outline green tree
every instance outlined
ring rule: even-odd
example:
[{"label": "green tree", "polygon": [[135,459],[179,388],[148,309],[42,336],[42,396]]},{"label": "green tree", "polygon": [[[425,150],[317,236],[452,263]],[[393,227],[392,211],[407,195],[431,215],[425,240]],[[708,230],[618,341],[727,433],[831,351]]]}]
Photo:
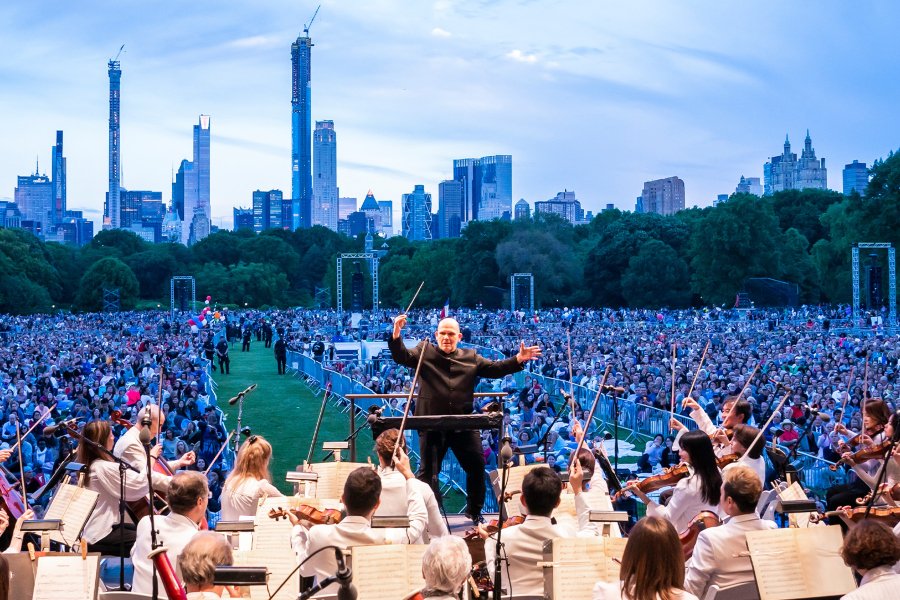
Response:
[{"label": "green tree", "polygon": [[96,249],[101,249],[105,252],[105,256],[109,256],[126,257],[145,250],[151,245],[136,234],[130,231],[122,229],[108,229],[99,231],[88,244],[89,247]]},{"label": "green tree", "polygon": [[139,283],[133,272],[124,262],[114,257],[107,257],[96,262],[82,276],[77,297],[78,308],[89,311],[100,311],[103,307],[103,288],[120,288],[120,308],[125,309],[134,308],[139,292]]},{"label": "green tree", "polygon": [[642,308],[668,307],[673,308],[684,308],[690,305],[691,297],[688,266],[672,247],[660,240],[650,239],[643,244],[635,255],[629,259],[627,268],[623,274],[621,282],[623,295],[629,307]]},{"label": "green tree", "polygon": [[245,240],[255,238],[255,234],[249,238],[227,231],[221,230],[210,235],[191,246],[190,251],[196,264],[214,262],[227,267],[238,263],[241,258],[240,244]]},{"label": "green tree", "polygon": [[[522,230],[516,232],[497,246],[496,257],[500,275],[507,282],[511,274],[518,272],[532,273],[538,285],[535,286],[535,301],[538,306],[568,303],[572,293],[576,289],[581,269],[574,259],[572,246],[565,244],[553,235],[553,231],[531,230]],[[569,235],[572,229],[569,225]]]}]

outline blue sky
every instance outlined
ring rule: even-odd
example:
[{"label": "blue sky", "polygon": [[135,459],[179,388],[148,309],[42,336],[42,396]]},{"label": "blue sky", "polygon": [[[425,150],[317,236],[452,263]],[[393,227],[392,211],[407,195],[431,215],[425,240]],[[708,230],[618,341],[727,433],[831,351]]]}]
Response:
[{"label": "blue sky", "polygon": [[[574,190],[586,209],[597,210],[609,203],[631,210],[645,180],[677,175],[685,180],[687,205],[709,205],[718,193],[732,193],[740,175],[761,176],[766,157],[779,153],[787,132],[798,152],[809,127],[818,157],[826,157],[830,187],[841,191],[841,168],[855,158],[869,163],[900,146],[900,119],[896,119],[900,60],[895,43],[900,6],[897,2],[779,1],[454,1],[325,0],[313,26],[313,119],[334,119],[338,138],[338,182],[342,195],[362,198],[370,187],[378,199],[398,199],[420,183],[437,198],[437,182],[450,177],[453,158],[513,154],[513,199],[544,200],[564,189]],[[191,154],[191,130],[201,112],[212,116],[212,199],[214,224],[231,228],[231,207],[249,205],[253,189],[290,189],[290,46],[316,8],[317,0],[230,2],[115,1],[33,2],[16,0],[0,3],[0,197],[12,197],[16,175],[31,173],[37,156],[47,172],[56,129],[65,130],[69,206],[99,218],[107,185],[107,61],[122,45],[122,184],[129,189],[157,189],[169,203],[172,168]]]}]

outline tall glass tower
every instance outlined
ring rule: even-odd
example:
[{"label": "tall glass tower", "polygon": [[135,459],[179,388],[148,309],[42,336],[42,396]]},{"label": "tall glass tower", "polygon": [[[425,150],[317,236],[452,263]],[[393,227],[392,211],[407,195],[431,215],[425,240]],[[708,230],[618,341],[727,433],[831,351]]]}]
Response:
[{"label": "tall glass tower", "polygon": [[104,224],[108,223],[110,228],[120,228],[120,170],[121,166],[120,151],[120,89],[121,69],[119,60],[109,60],[108,65],[109,87],[109,183]]},{"label": "tall glass tower", "polygon": [[338,193],[336,171],[336,135],[333,120],[316,121],[313,146],[314,150],[314,167],[312,225],[322,225],[337,232],[338,220]]},{"label": "tall glass tower", "polygon": [[306,34],[297,38],[291,47],[292,71],[292,229],[299,227],[310,227],[312,222],[312,155],[311,140],[312,136],[310,80],[311,76],[311,49],[313,45],[310,37]]},{"label": "tall glass tower", "polygon": [[66,209],[66,160],[63,154],[63,131],[56,131],[56,145],[51,148],[52,164],[52,181],[54,193],[54,202],[52,220],[53,224],[61,223],[65,217]]}]

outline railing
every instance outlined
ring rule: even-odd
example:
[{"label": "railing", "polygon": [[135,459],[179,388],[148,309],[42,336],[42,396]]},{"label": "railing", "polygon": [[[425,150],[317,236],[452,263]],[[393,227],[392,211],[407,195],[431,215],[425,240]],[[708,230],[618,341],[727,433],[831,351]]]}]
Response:
[{"label": "railing", "polygon": [[[594,416],[594,422],[586,428],[587,432],[617,427],[624,435],[619,438],[627,441],[638,436],[653,437],[658,434],[665,435],[669,433],[669,420],[672,415],[690,431],[698,428],[697,424],[689,417],[679,414],[671,415],[668,411],[622,399],[617,402],[608,394],[601,394]],[[288,366],[303,374],[323,388],[330,383],[335,404],[344,412],[349,412],[353,403],[347,399],[347,394],[372,394],[372,390],[347,376],[327,368],[310,357],[294,351],[288,351]],[[828,467],[833,463],[804,452],[798,452],[792,463],[801,473],[805,487],[823,489],[844,481],[846,477],[843,471],[832,472]],[[465,473],[451,452],[445,457],[439,477],[443,494],[452,489],[465,495]],[[528,378],[539,381],[544,389],[549,392],[559,406],[560,390],[569,389],[569,382],[522,370],[514,376],[517,387],[522,388]],[[588,411],[594,402],[597,391],[578,384],[572,386],[574,400],[582,410]],[[384,399],[373,399],[372,404],[383,408],[385,416],[401,416],[401,411]],[[418,432],[406,431],[406,438],[411,457],[418,459]],[[506,357],[494,349],[467,344],[466,346],[475,348],[485,357],[497,360]],[[488,484],[484,507],[485,512],[498,511],[496,500]],[[365,422],[365,410],[361,411],[357,408],[354,427]]]}]

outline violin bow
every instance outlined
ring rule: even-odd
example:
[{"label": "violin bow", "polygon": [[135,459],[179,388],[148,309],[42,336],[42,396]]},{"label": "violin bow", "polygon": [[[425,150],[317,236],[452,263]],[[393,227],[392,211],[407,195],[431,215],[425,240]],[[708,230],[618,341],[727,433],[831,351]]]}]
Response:
[{"label": "violin bow", "polygon": [[[57,405],[55,404],[36,421],[31,425],[21,437],[27,437],[36,427],[50,415],[52,411]],[[17,441],[9,450],[13,452],[18,448],[20,444],[21,439],[20,437]]]},{"label": "violin bow", "polygon": [[848,382],[848,387],[847,394],[844,399],[842,403],[841,410],[841,418],[838,423],[843,427],[843,423],[845,416],[845,411],[850,395],[854,378],[855,370],[855,365],[851,367],[850,376]]},{"label": "violin bow", "polygon": [[585,422],[585,427],[575,452],[573,455],[573,465],[577,458],[578,454],[583,447],[591,423],[602,392],[605,386],[606,381],[611,369],[611,365],[607,365],[605,372],[590,410]]},{"label": "violin bow", "polygon": [[[28,510],[27,494],[25,481],[24,478],[24,458],[20,448],[19,453],[19,459],[20,483],[22,494],[22,499],[25,510]],[[22,438],[21,434],[20,425],[17,419],[16,424],[17,447],[21,448],[21,442]]]},{"label": "violin bow", "polygon": [[218,451],[203,473],[205,475],[207,475],[213,467],[215,463],[219,458],[229,443],[231,438],[235,435],[235,431],[231,431],[227,438]]},{"label": "violin bow", "polygon": [[423,340],[421,349],[416,368],[407,399],[396,442],[392,455],[391,466],[394,466],[398,457],[398,453],[405,427],[410,407],[415,390],[418,381],[420,369],[425,352],[429,343],[427,338]]},{"label": "violin bow", "polygon": [[780,412],[781,408],[793,392],[791,388],[780,383],[778,385],[787,391],[764,425],[758,432],[752,443],[746,447],[749,449],[755,447],[759,440],[764,434],[766,430],[771,424],[774,418],[774,415]]},{"label": "violin bow", "polygon": [[412,307],[416,299],[424,284],[424,279],[420,284],[412,299],[403,314],[408,314],[409,310],[411,310]]},{"label": "violin bow", "polygon": [[710,344],[710,340],[708,340],[702,353],[700,361],[696,370],[690,387],[685,399],[691,397],[692,392],[694,388],[700,372],[703,366]]},{"label": "violin bow", "polygon": [[[864,370],[864,387],[862,397],[861,411],[864,423],[866,413],[866,408],[868,393],[868,384],[869,362],[869,353],[867,352],[866,354]],[[862,429],[865,430],[865,426],[863,425]]]}]

